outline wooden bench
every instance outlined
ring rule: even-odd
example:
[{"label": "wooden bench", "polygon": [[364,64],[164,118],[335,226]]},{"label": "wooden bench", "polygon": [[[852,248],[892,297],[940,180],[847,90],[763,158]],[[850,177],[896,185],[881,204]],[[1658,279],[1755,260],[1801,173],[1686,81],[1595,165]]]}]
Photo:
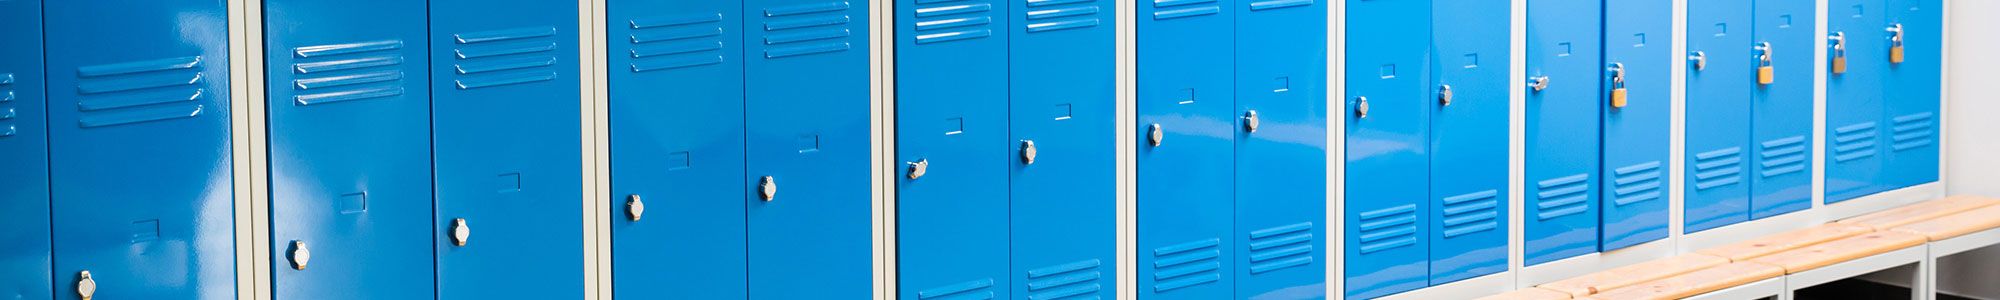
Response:
[{"label": "wooden bench", "polygon": [[1931,241],[1941,241],[1973,233],[1992,229],[2000,227],[2000,205],[1984,207],[1946,216],[1914,223],[1893,228],[1894,231],[1923,235]]},{"label": "wooden bench", "polygon": [[1984,207],[2000,204],[2000,199],[1995,199],[1976,196],[1952,196],[1943,199],[1931,200],[1837,221],[1837,223],[1867,226],[1878,230],[1885,230],[1910,224]]},{"label": "wooden bench", "polygon": [[1540,285],[1536,287],[1568,293],[1573,296],[1580,297],[1698,270],[1730,263],[1730,259],[1702,254],[1684,254],[1678,256],[1635,264]]},{"label": "wooden bench", "polygon": [[1478,300],[1555,300],[1572,299],[1571,295],[1566,293],[1553,290],[1538,288],[1526,288],[1496,295],[1478,298]]},{"label": "wooden bench", "polygon": [[1857,225],[1833,223],[1790,231],[1745,241],[1697,251],[1699,253],[1725,258],[1733,262],[1739,262],[1780,252],[1808,246],[1834,240],[1873,232],[1873,228]]},{"label": "wooden bench", "polygon": [[1785,274],[1785,269],[1775,266],[1751,262],[1736,262],[1713,267],[1705,268],[1660,279],[1644,282],[1639,284],[1615,289],[1580,299],[1680,299],[1782,276]]},{"label": "wooden bench", "polygon": [[1926,237],[1915,234],[1891,231],[1880,231],[1831,241],[1782,252],[1749,260],[1751,262],[1767,264],[1784,268],[1787,274],[1793,274],[1834,264],[1892,251],[1921,245],[1928,241]]}]

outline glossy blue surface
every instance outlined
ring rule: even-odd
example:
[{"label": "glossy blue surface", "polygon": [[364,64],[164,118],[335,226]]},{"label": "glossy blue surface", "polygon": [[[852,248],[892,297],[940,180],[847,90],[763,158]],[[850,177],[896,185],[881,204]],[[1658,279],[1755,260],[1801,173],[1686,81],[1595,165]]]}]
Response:
[{"label": "glossy blue surface", "polygon": [[[751,191],[744,182],[745,150],[743,44],[745,40],[742,3],[726,1],[616,0],[607,2],[606,15],[611,171],[611,195],[603,201],[612,208],[612,290],[618,297],[646,299],[691,298],[698,299],[745,299],[748,292],[745,204]],[[631,220],[628,202],[633,195],[641,199],[645,209],[639,220]]]},{"label": "glossy blue surface", "polygon": [[[1605,1],[1604,66],[1619,63],[1625,66],[1625,86],[1629,91],[1629,104],[1621,109],[1605,106],[1602,148],[1602,251],[1614,250],[1668,237],[1668,200],[1667,176],[1670,136],[1670,68],[1681,67],[1658,58],[1677,56],[1671,49],[1671,16],[1660,12],[1672,11],[1671,0],[1638,0],[1634,1]],[[1614,85],[1607,71],[1603,82],[1608,87],[1599,93],[1608,93]]]},{"label": "glossy blue surface", "polygon": [[[548,299],[569,298],[584,294],[583,261],[569,258],[583,257],[582,210],[573,199],[582,193],[580,125],[577,5],[558,1],[430,0],[430,32],[437,212],[434,221],[438,299]],[[469,234],[464,246],[457,246],[451,237],[456,219],[465,220]]]},{"label": "glossy blue surface", "polygon": [[[1941,44],[1943,27],[1941,0],[1887,0],[1884,8],[1886,23],[1880,27],[1902,26],[1904,31],[1902,44],[1905,48],[1904,62],[1890,64],[1886,70],[1881,89],[1886,114],[1879,128],[1886,144],[1882,181],[1890,189],[1898,189],[1937,181],[1939,174],[1940,83],[1942,54]],[[1874,31],[1885,39],[1892,34],[1883,31]]]},{"label": "glossy blue surface", "polygon": [[[1056,299],[1061,297],[1115,299],[1117,287],[1116,160],[1116,6],[1113,0],[1080,1],[1010,1],[1009,23],[1009,141],[1003,148],[1012,170],[1010,179],[1012,256],[1011,293],[1013,299]],[[1018,159],[1021,141],[1033,141],[1038,152],[1032,165]]]},{"label": "glossy blue surface", "polygon": [[1692,60],[1682,65],[1686,70],[1686,112],[1684,184],[1685,232],[1691,233],[1749,220],[1751,179],[1757,177],[1749,170],[1756,152],[1746,144],[1751,140],[1752,122],[1753,90],[1761,90],[1756,78],[1760,55],[1752,48],[1756,43],[1752,1],[1732,0],[1690,0],[1687,7],[1687,55],[1705,58],[1705,67],[1698,67]]},{"label": "glossy blue surface", "polygon": [[1834,74],[1829,66],[1826,82],[1826,136],[1825,202],[1831,204],[1887,190],[1887,185],[1882,183],[1885,146],[1880,145],[1887,143],[1882,123],[1884,119],[1883,82],[1888,66],[1888,40],[1884,30],[1884,2],[1880,0],[1827,0],[1827,32],[1829,36],[1844,36],[1845,44],[1840,52],[1832,40],[1827,42],[1829,60],[1837,56],[1846,56],[1846,72]]},{"label": "glossy blue surface", "polygon": [[[1142,0],[1136,8],[1136,73],[1137,139],[1136,176],[1138,291],[1140,298],[1197,299],[1224,299],[1233,297],[1236,244],[1232,234],[1234,223],[1234,137],[1238,130],[1233,88],[1234,16],[1241,7],[1236,0]],[[1154,124],[1162,131],[1159,145],[1152,145],[1148,137]]]},{"label": "glossy blue surface", "polygon": [[1772,64],[1775,76],[1773,84],[1759,86],[1753,98],[1750,144],[1745,148],[1757,151],[1751,156],[1751,174],[1750,210],[1751,218],[1758,219],[1811,208],[1811,172],[1816,154],[1811,149],[1814,102],[1814,51],[1824,40],[1814,33],[1816,1],[1790,0],[1762,0],[1755,3],[1755,41],[1770,43],[1773,47]]},{"label": "glossy blue surface", "polygon": [[[272,295],[280,299],[340,298],[345,299],[396,299],[435,297],[434,248],[448,231],[433,224],[430,72],[425,2],[386,0],[346,1],[324,0],[267,0],[264,4],[271,203]],[[294,242],[304,242],[311,258],[305,270],[294,269]]]},{"label": "glossy blue surface", "polygon": [[1319,299],[1327,297],[1326,272],[1328,259],[1321,239],[1328,237],[1326,222],[1326,175],[1328,105],[1326,98],[1328,3],[1310,0],[1261,0],[1247,2],[1238,13],[1235,26],[1235,113],[1238,117],[1256,113],[1256,131],[1247,130],[1249,118],[1236,117],[1235,196],[1236,201],[1235,244],[1235,299]]},{"label": "glossy blue surface", "polygon": [[1429,175],[1430,222],[1429,285],[1436,285],[1505,271],[1508,267],[1509,211],[1508,202],[1509,156],[1510,92],[1519,85],[1509,71],[1509,15],[1494,12],[1509,10],[1508,2],[1481,0],[1432,0],[1432,29],[1431,84],[1426,87],[1426,99],[1437,99],[1442,86],[1450,86],[1454,99],[1447,105],[1437,100],[1421,101],[1431,107],[1429,139],[1430,154]]},{"label": "glossy blue surface", "polygon": [[[1406,0],[1379,1],[1367,0],[1347,0],[1346,92],[1343,100],[1351,111],[1339,112],[1345,121],[1345,209],[1343,239],[1345,290],[1346,298],[1373,298],[1428,286],[1430,220],[1428,151],[1429,115],[1435,103],[1426,77],[1431,49],[1431,2]],[[1359,109],[1365,97],[1368,109],[1364,117]]]},{"label": "glossy blue surface", "polygon": [[1524,264],[1529,266],[1593,252],[1598,248],[1599,212],[1598,171],[1600,116],[1607,103],[1608,87],[1602,84],[1609,77],[1600,58],[1601,0],[1529,0],[1527,9],[1526,58],[1526,77],[1548,77],[1546,90],[1526,92],[1526,137],[1524,198]]},{"label": "glossy blue surface", "polygon": [[900,164],[924,162],[929,166],[921,178],[911,179],[911,166],[897,166],[897,218],[899,299],[937,299],[956,297],[1008,299],[1011,288],[1009,266],[1009,238],[1009,222],[1008,171],[1016,143],[1008,139],[1008,38],[1010,33],[1008,5],[981,1],[934,1],[900,0],[896,1],[896,162]]},{"label": "glossy blue surface", "polygon": [[0,1],[0,29],[0,43],[11,47],[0,47],[0,157],[6,157],[0,163],[0,179],[0,246],[0,272],[0,299],[52,299],[51,250],[48,133],[44,73],[42,0],[29,1]]}]

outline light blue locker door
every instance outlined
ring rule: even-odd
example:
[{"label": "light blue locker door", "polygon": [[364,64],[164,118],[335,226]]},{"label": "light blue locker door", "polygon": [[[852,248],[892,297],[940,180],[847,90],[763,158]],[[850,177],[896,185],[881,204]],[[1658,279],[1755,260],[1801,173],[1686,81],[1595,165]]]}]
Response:
[{"label": "light blue locker door", "polygon": [[1009,267],[1008,162],[1013,145],[1008,140],[1008,5],[981,1],[937,1],[897,0],[896,5],[896,160],[903,163],[897,180],[898,296],[909,299],[939,299],[951,297],[1010,299]]},{"label": "light blue locker door", "polygon": [[47,94],[51,208],[54,295],[58,299],[79,299],[79,282],[95,283],[95,299],[228,299],[236,297],[230,110],[229,44],[226,0],[105,1],[69,0],[44,2],[43,14],[46,38],[46,85],[56,92]]},{"label": "light blue locker door", "polygon": [[1429,175],[1430,222],[1429,283],[1434,286],[1507,270],[1509,228],[1508,214],[1509,145],[1509,94],[1518,84],[1509,73],[1509,15],[1494,12],[1509,10],[1508,2],[1481,0],[1434,0],[1432,6],[1432,78],[1426,103],[1431,107],[1429,141],[1430,154]]},{"label": "light blue locker door", "polygon": [[[585,283],[575,272],[583,267],[583,261],[563,258],[583,256],[581,206],[573,200],[582,192],[580,126],[577,5],[559,1],[431,0],[431,57],[437,212],[435,219],[438,299],[567,298],[584,295]],[[523,289],[495,289],[502,286],[535,287]]]},{"label": "light blue locker door", "polygon": [[612,290],[619,297],[646,299],[688,298],[701,299],[745,299],[747,291],[744,164],[744,96],[742,3],[727,1],[615,0],[606,4],[611,172],[611,198],[601,199],[612,208]]},{"label": "light blue locker door", "polygon": [[1326,166],[1328,105],[1326,101],[1327,33],[1327,3],[1311,0],[1257,0],[1241,4],[1235,27],[1235,62],[1236,124],[1235,189],[1236,206],[1235,245],[1236,299],[1258,299],[1279,298],[1301,299],[1326,298],[1326,257],[1320,238],[1327,237],[1325,224],[1327,199],[1325,194]]},{"label": "light blue locker door", "polygon": [[[1754,10],[1754,39],[1759,45],[1770,44],[1769,64],[1773,69],[1773,83],[1758,86],[1752,99],[1752,116],[1750,148],[1756,151],[1750,155],[1750,214],[1753,220],[1811,208],[1811,172],[1814,154],[1811,149],[1814,103],[1814,50],[1823,42],[1814,32],[1816,1],[1792,0],[1766,0],[1756,2]],[[1761,51],[1752,55],[1763,55]]]},{"label": "light blue locker door", "polygon": [[[1889,63],[1884,75],[1882,87],[1886,115],[1881,132],[1889,141],[1881,182],[1889,189],[1898,189],[1937,181],[1939,174],[1939,122],[1941,94],[1940,84],[1942,53],[1941,47],[1943,10],[1941,0],[1888,0],[1884,12],[1888,23],[1882,27],[1900,30],[1879,32],[1891,48],[1900,45],[1903,49],[1903,61]],[[1876,59],[1887,61],[1886,57]]]},{"label": "light blue locker door", "polygon": [[1238,7],[1235,0],[1155,0],[1139,3],[1136,13],[1137,114],[1137,237],[1139,292],[1141,298],[1199,299],[1224,299],[1234,297],[1234,208],[1234,138],[1235,122],[1233,82],[1233,17]]},{"label": "light blue locker door", "polygon": [[1428,118],[1432,108],[1427,76],[1431,38],[1431,1],[1412,0],[1347,0],[1346,64],[1347,94],[1343,97],[1348,111],[1339,112],[1345,121],[1344,225],[1343,240],[1345,295],[1349,298],[1373,298],[1429,286],[1429,214]]},{"label": "light blue locker door", "polygon": [[1596,191],[1599,160],[1599,117],[1606,99],[1602,83],[1606,73],[1600,58],[1601,1],[1597,0],[1529,0],[1526,39],[1526,171],[1524,217],[1524,265],[1533,265],[1594,252],[1598,248],[1599,199]]},{"label": "light blue locker door", "polygon": [[744,28],[758,31],[745,36],[746,91],[746,188],[742,197],[747,204],[750,299],[862,298],[872,294],[871,196],[870,71],[868,24],[869,2],[830,0],[746,0]]},{"label": "light blue locker door", "polygon": [[0,229],[0,245],[8,245],[0,250],[0,299],[52,299],[51,251],[48,136],[43,48],[43,1],[0,1],[0,29],[0,43],[13,46],[0,48],[0,158],[0,178],[8,178],[0,181]]},{"label": "light blue locker door", "polygon": [[[1667,174],[1669,153],[1670,97],[1669,85],[1671,67],[1668,60],[1679,55],[1671,52],[1671,17],[1660,12],[1672,11],[1671,0],[1644,0],[1640,1],[1605,1],[1604,59],[1608,68],[1623,67],[1623,86],[1630,93],[1625,107],[1606,106],[1604,114],[1601,175],[1603,174],[1602,251],[1609,251],[1665,238],[1669,235]],[[1607,70],[1602,94],[1620,87],[1617,78],[1618,70]]]},{"label": "light blue locker door", "polygon": [[307,299],[335,296],[346,299],[392,299],[435,296],[433,245],[445,230],[433,230],[431,119],[425,2],[388,0],[348,1],[324,0],[266,0],[265,13],[270,167],[273,295],[281,299]]},{"label": "light blue locker door", "polygon": [[1117,248],[1116,79],[1116,3],[1111,0],[1080,1],[1009,1],[1009,136],[1005,159],[1010,161],[1011,231],[1011,293],[1014,299],[1053,299],[1066,297],[1116,299]]},{"label": "light blue locker door", "polygon": [[[1755,52],[1762,48],[1753,41],[1752,2],[1739,0],[1689,0],[1687,7],[1687,34],[1685,140],[1686,146],[1685,169],[1684,232],[1692,233],[1749,220],[1751,181],[1745,180],[1752,162],[1745,147],[1751,139],[1752,103],[1748,100],[1759,86],[1757,75],[1761,55]],[[1622,152],[1642,149],[1607,147],[1607,151]],[[1614,110],[1615,115],[1632,112]],[[1621,37],[1613,35],[1607,38],[1615,40]]]},{"label": "light blue locker door", "polygon": [[[1878,146],[1885,142],[1880,123],[1884,120],[1883,82],[1888,66],[1888,39],[1883,30],[1885,6],[1882,0],[1828,0],[1828,72],[1826,84],[1826,161],[1824,202],[1831,204],[1887,190],[1886,185],[1881,183],[1885,148]],[[1838,68],[1844,63],[1845,69]]]}]

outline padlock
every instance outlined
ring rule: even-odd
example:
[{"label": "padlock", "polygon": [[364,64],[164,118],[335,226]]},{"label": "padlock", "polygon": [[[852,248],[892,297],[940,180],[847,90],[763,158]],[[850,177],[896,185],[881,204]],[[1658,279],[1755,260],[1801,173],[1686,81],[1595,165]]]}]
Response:
[{"label": "padlock", "polygon": [[1771,46],[1768,42],[1763,42],[1756,48],[1763,53],[1759,56],[1760,61],[1757,71],[1757,82],[1761,85],[1768,85],[1774,82],[1775,72],[1771,56],[1773,53]]},{"label": "padlock", "polygon": [[1613,63],[1611,67],[1612,75],[1612,88],[1609,96],[1610,100],[1610,106],[1613,108],[1620,108],[1625,107],[1628,103],[1628,92],[1624,83],[1625,69],[1622,63]]},{"label": "padlock", "polygon": [[1845,55],[1845,39],[1844,32],[1836,32],[1829,38],[1833,43],[1833,48],[1830,54],[1831,58],[1830,71],[1833,74],[1844,74],[1847,69],[1847,59]]},{"label": "padlock", "polygon": [[1904,30],[1902,24],[1894,24],[1892,27],[1885,29],[1893,34],[1891,38],[1891,47],[1889,50],[1889,59],[1892,64],[1901,64],[1904,60]]},{"label": "padlock", "polygon": [[1624,88],[1622,84],[1618,84],[1617,87],[1613,88],[1610,94],[1610,105],[1614,108],[1621,108],[1626,106],[1628,102],[1627,98],[1628,92],[1626,88]]},{"label": "padlock", "polygon": [[1904,47],[1899,44],[1891,47],[1890,50],[1890,62],[1896,64],[1901,64],[1904,60]]},{"label": "padlock", "polygon": [[1833,58],[1831,66],[1832,73],[1837,74],[1843,74],[1847,69],[1847,61],[1846,57],[1842,56],[1837,56]]}]

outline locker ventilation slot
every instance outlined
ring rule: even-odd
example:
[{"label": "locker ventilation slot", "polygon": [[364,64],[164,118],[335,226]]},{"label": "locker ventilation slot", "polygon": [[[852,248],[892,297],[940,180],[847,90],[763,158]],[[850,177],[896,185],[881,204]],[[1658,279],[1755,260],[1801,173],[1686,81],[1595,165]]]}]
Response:
[{"label": "locker ventilation slot", "polygon": [[644,18],[629,21],[630,30],[629,41],[632,45],[628,53],[632,59],[629,67],[633,73],[720,64],[725,60],[724,51],[726,43],[723,24],[724,16],[720,13],[706,13],[697,15]]},{"label": "locker ventilation slot", "polygon": [[1498,212],[1499,204],[1498,197],[1498,190],[1485,190],[1477,192],[1447,197],[1442,199],[1442,236],[1446,238],[1453,238],[1464,235],[1495,230],[1499,227]]},{"label": "locker ventilation slot", "polygon": [[16,93],[14,89],[15,75],[12,73],[0,73],[0,138],[5,138],[15,135],[18,131],[15,123],[17,106],[14,101],[16,97]]},{"label": "locker ventilation slot", "polygon": [[1167,246],[1154,249],[1154,292],[1159,293],[1218,281],[1221,279],[1219,258],[1221,253],[1219,247],[1220,239],[1208,239]]},{"label": "locker ventilation slot", "polygon": [[989,289],[994,285],[994,281],[990,278],[982,279],[929,288],[918,292],[918,299],[951,299],[955,300],[968,299],[990,299],[994,298],[994,293]]},{"label": "locker ventilation slot", "polygon": [[1099,269],[1101,261],[1097,259],[1090,259],[1034,269],[1027,271],[1028,280],[1027,287],[1029,292],[1028,299],[1034,300],[1059,299],[1097,293],[1102,289],[1101,273]]},{"label": "locker ventilation slot", "polygon": [[919,0],[915,11],[915,44],[927,44],[984,38],[992,35],[992,16],[988,15],[992,5],[988,3],[972,3],[961,0]]},{"label": "locker ventilation slot", "polygon": [[1936,131],[1933,121],[1935,114],[1931,112],[1924,112],[1915,114],[1893,117],[1894,127],[1892,150],[1903,151],[1933,145]]},{"label": "locker ventilation slot", "polygon": [[1838,127],[1834,131],[1830,150],[1836,162],[1845,162],[1876,156],[1877,131],[1876,133],[1877,122],[1865,122]]},{"label": "locker ventilation slot", "polygon": [[190,56],[79,67],[77,88],[81,98],[78,105],[80,127],[91,128],[195,117],[201,114],[204,108],[200,101],[206,93],[202,85],[207,79],[201,67],[202,56]]},{"label": "locker ventilation slot", "polygon": [[1793,173],[1801,172],[1806,169],[1806,136],[1792,136],[1760,143],[1759,162],[1760,176],[1767,178]]},{"label": "locker ventilation slot", "polygon": [[532,27],[489,31],[453,34],[455,47],[454,82],[457,89],[464,90],[518,84],[522,84],[554,80],[557,76],[555,69],[557,58],[556,27]]},{"label": "locker ventilation slot", "polygon": [[763,52],[765,58],[770,59],[845,51],[853,48],[848,38],[853,34],[847,27],[852,18],[846,13],[850,6],[849,2],[840,1],[799,5],[767,9],[764,11],[763,34],[762,43],[768,46]]},{"label": "locker ventilation slot", "polygon": [[[1620,206],[1659,199],[1663,193],[1661,186],[1663,185],[1661,164],[1658,160],[1614,169],[1612,178],[1614,185],[1613,203]],[[1739,170],[1734,174],[1740,174]],[[1740,152],[1739,148],[1736,152]]]},{"label": "locker ventilation slot", "polygon": [[1588,204],[1590,187],[1588,174],[1576,174],[1568,176],[1545,180],[1537,182],[1536,206],[1539,213],[1535,216],[1540,220],[1548,220],[1561,217],[1578,214],[1588,211],[1590,203]]},{"label": "locker ventilation slot", "polygon": [[1404,205],[1360,213],[1358,230],[1359,250],[1360,254],[1366,254],[1415,245],[1418,238],[1417,207],[1414,203]]},{"label": "locker ventilation slot", "polygon": [[1024,13],[1027,20],[1025,27],[1027,33],[1035,33],[1094,27],[1101,24],[1100,7],[1091,2],[1095,0],[1028,0],[1026,4],[1029,10]]},{"label": "locker ventilation slot", "polygon": [[1259,274],[1288,268],[1311,265],[1314,261],[1314,237],[1313,233],[1314,223],[1304,222],[1253,231],[1249,233],[1249,250],[1250,262],[1249,269],[1252,274]]},{"label": "locker ventilation slot", "polygon": [[1257,11],[1284,8],[1310,6],[1316,2],[1313,0],[1268,0],[1264,1],[1259,1],[1251,2],[1249,5],[1250,10]]},{"label": "locker ventilation slot", "polygon": [[296,61],[292,68],[296,78],[293,83],[296,93],[294,101],[297,106],[305,106],[348,101],[401,97],[404,93],[404,75],[402,67],[405,59],[400,51],[405,44],[399,40],[378,41],[299,47],[294,50]]},{"label": "locker ventilation slot", "polygon": [[1694,158],[1694,187],[1698,190],[1703,190],[1742,183],[1743,176],[1743,159],[1741,146],[1709,151],[1696,154]]},{"label": "locker ventilation slot", "polygon": [[1153,13],[1154,20],[1163,20],[1220,14],[1222,8],[1217,4],[1215,0],[1153,0],[1153,5],[1156,9]]}]

